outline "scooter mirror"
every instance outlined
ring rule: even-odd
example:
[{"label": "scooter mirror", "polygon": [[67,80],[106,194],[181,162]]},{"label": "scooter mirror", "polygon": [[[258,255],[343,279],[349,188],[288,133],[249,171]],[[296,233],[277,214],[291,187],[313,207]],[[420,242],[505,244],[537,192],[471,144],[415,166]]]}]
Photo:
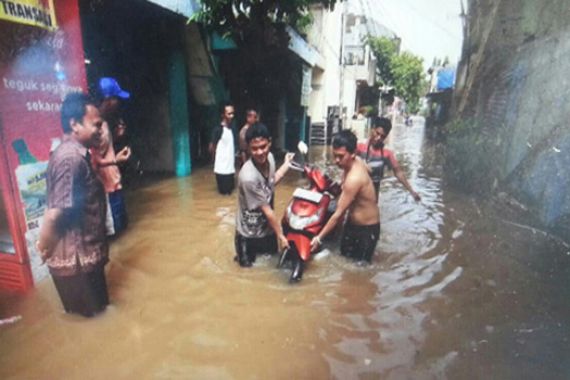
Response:
[{"label": "scooter mirror", "polygon": [[305,161],[306,157],[305,157],[308,152],[308,146],[303,141],[299,141],[298,145],[297,146],[297,152],[295,152],[294,157],[291,163],[290,162],[290,167],[296,170],[300,171],[304,171]]},{"label": "scooter mirror", "polygon": [[307,154],[308,150],[308,148],[307,144],[303,141],[299,141],[297,148],[300,153],[304,155]]}]

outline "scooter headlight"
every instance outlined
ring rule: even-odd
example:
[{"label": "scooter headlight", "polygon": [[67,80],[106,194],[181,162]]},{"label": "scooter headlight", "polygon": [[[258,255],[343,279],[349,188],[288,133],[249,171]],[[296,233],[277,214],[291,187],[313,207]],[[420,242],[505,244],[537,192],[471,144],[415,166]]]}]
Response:
[{"label": "scooter headlight", "polygon": [[290,205],[287,210],[287,214],[290,227],[296,230],[301,230],[312,224],[316,222],[320,219],[322,213],[322,209],[318,210],[314,215],[308,216],[300,216],[293,213]]}]

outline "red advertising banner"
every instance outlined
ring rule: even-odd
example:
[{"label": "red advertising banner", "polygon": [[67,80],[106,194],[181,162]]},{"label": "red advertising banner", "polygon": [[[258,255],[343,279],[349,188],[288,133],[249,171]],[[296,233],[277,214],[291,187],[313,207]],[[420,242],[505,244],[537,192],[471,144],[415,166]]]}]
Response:
[{"label": "red advertising banner", "polygon": [[0,268],[2,259],[26,264],[30,262],[35,280],[43,277],[47,273],[44,266],[40,268],[34,246],[41,217],[45,208],[45,171],[50,150],[58,142],[62,135],[60,112],[62,102],[66,94],[73,91],[82,91],[86,89],[86,80],[79,14],[77,1],[53,0],[57,29],[51,30],[0,20],[0,121],[0,135],[7,164],[0,167],[0,171],[7,166],[10,189],[2,189],[3,192],[11,190],[18,215],[14,215],[19,228],[25,237],[25,253],[16,246],[16,254],[11,258],[0,252]]}]

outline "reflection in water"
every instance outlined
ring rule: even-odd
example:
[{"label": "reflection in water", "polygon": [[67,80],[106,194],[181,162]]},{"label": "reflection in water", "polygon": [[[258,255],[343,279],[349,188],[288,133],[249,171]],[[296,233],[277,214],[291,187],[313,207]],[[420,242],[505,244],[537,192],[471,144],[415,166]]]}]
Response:
[{"label": "reflection in water", "polygon": [[[495,204],[486,205],[447,190],[441,179],[441,168],[431,146],[423,141],[423,127],[418,123],[412,127],[396,126],[390,143],[422,201],[417,204],[392,176],[383,180],[381,197],[382,233],[373,265],[360,268],[338,256],[338,242],[330,242],[308,267],[302,284],[289,286],[287,273],[275,269],[277,257],[261,257],[250,270],[240,269],[233,261],[236,198],[218,195],[209,169],[198,170],[190,178],[165,180],[137,191],[128,198],[132,223],[127,233],[112,244],[112,260],[108,268],[112,306],[100,317],[90,320],[64,314],[50,279],[25,297],[0,298],[0,318],[21,314],[24,318],[11,326],[0,326],[0,378],[112,378],[281,379],[522,378],[565,378],[568,371],[568,277],[568,252],[542,235],[533,236],[526,230],[500,220],[516,220],[503,211],[498,218]],[[281,215],[294,188],[304,182],[297,174],[291,174],[277,192],[275,207]],[[314,159],[323,166],[326,152],[312,151]]]}]

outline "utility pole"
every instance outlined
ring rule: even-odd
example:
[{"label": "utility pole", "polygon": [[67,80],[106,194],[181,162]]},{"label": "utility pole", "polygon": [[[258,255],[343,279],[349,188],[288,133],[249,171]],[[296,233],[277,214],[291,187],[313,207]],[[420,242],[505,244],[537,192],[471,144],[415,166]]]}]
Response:
[{"label": "utility pole", "polygon": [[345,53],[345,39],[347,16],[347,2],[342,2],[343,11],[342,9],[341,19],[342,23],[341,25],[340,52],[339,59],[340,57],[340,84],[339,88],[340,92],[339,97],[339,119],[342,124],[343,128],[345,123],[343,114],[344,102],[344,87],[345,65],[344,55]]}]

